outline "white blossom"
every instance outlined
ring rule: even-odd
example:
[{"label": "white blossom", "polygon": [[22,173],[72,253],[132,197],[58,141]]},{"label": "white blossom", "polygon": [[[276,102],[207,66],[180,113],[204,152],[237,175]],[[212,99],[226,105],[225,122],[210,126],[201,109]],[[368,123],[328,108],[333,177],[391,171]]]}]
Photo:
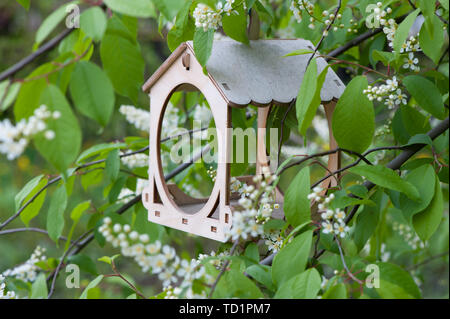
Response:
[{"label": "white blossom", "polygon": [[46,249],[37,246],[33,252],[29,259],[22,264],[12,269],[5,270],[2,275],[5,277],[12,277],[21,280],[25,282],[32,282],[35,280],[40,269],[36,264],[41,261],[45,261],[47,259],[44,254]]},{"label": "white blossom", "polygon": [[416,72],[420,71],[420,67],[416,64],[420,63],[417,57],[414,57],[414,53],[412,52],[410,52],[407,58],[404,58],[405,65],[404,63],[403,68],[408,69],[409,69]]},{"label": "white blossom", "polygon": [[8,160],[13,160],[20,156],[25,150],[30,141],[30,139],[42,134],[46,139],[51,140],[55,138],[55,132],[52,130],[47,130],[47,121],[57,119],[62,115],[59,111],[51,112],[46,105],[41,105],[40,107],[34,110],[33,114],[27,119],[22,119],[14,126],[8,118],[0,122],[0,153],[5,154]]},{"label": "white blossom", "polygon": [[215,30],[218,29],[222,22],[222,4],[223,3],[219,2],[215,10],[205,4],[199,3],[194,10],[193,15],[195,22],[195,26],[198,28],[202,28],[205,32],[211,29]]}]

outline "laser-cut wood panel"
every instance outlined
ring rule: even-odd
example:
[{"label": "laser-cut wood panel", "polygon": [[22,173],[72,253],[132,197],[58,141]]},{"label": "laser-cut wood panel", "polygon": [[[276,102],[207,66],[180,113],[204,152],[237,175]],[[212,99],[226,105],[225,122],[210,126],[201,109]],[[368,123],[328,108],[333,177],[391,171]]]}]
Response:
[{"label": "laser-cut wood panel", "polygon": [[[238,195],[229,192],[230,175],[228,161],[231,151],[231,138],[227,129],[231,127],[231,107],[245,107],[249,103],[260,106],[258,115],[257,156],[256,173],[260,175],[263,167],[270,164],[266,155],[265,130],[270,109],[273,104],[286,105],[296,98],[306,67],[307,55],[285,58],[280,57],[296,49],[308,48],[313,45],[308,41],[299,39],[297,40],[263,40],[251,41],[248,47],[233,41],[218,41],[214,42],[212,55],[207,65],[208,74],[203,74],[203,69],[197,60],[190,42],[181,44],[143,86],[143,90],[149,94],[151,107],[149,147],[149,186],[143,191],[143,202],[148,211],[149,221],[219,241],[225,241],[225,231],[232,226],[233,207],[238,199]],[[197,199],[189,196],[183,192],[174,184],[167,184],[164,179],[160,153],[160,139],[162,122],[167,104],[173,92],[179,90],[192,90],[197,88],[208,101],[215,121],[218,139],[218,161],[216,181],[209,198]],[[330,148],[337,147],[331,131],[331,120],[336,101],[344,91],[344,85],[330,68],[321,94],[330,132]],[[329,156],[328,169],[335,170],[339,168],[339,153]],[[324,181],[322,186],[326,188],[336,185],[336,179],[332,177]],[[272,214],[277,218],[283,218],[282,207]],[[238,178],[248,183],[253,183],[251,175]],[[327,63],[322,59],[318,59],[319,70],[323,69]],[[283,195],[277,190],[276,201],[282,203]]]}]

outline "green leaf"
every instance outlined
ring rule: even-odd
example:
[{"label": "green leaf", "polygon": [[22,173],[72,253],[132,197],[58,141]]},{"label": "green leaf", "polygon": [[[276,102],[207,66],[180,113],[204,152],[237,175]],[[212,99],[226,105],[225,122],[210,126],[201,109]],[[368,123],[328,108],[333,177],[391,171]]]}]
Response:
[{"label": "green leaf", "polygon": [[276,299],[314,299],[319,291],[321,286],[321,278],[319,273],[315,268],[311,268],[293,277],[282,284],[276,293],[274,297]]},{"label": "green leaf", "polygon": [[418,213],[413,216],[413,224],[414,228],[418,235],[423,241],[427,241],[435,232],[438,228],[443,216],[444,210],[444,206],[443,197],[439,180],[438,176],[436,176],[435,189],[434,196],[429,205],[424,211]]},{"label": "green leaf", "polygon": [[341,283],[338,284],[331,287],[323,294],[322,299],[347,299],[347,290],[345,284]]},{"label": "green leaf", "polygon": [[307,197],[310,191],[310,176],[309,167],[305,167],[300,171],[292,181],[287,190],[284,197],[284,202],[283,209],[287,220],[291,225],[295,227],[304,223],[311,220],[311,216],[310,207],[310,203]]},{"label": "green leaf", "polygon": [[69,256],[68,259],[68,263],[70,263],[78,265],[82,271],[89,273],[93,275],[97,275],[98,273],[97,267],[93,260],[89,257],[85,255],[81,254],[76,254],[78,255]]},{"label": "green leaf", "polygon": [[387,52],[376,50],[375,49],[372,53],[373,60],[376,62],[376,61],[380,61],[386,66],[390,65],[394,60],[395,62],[395,55],[391,52]]},{"label": "green leaf", "polygon": [[436,15],[432,14],[431,16],[427,17],[425,23],[423,23],[422,27],[419,34],[419,40],[420,46],[425,54],[437,65],[441,56],[442,52],[441,50],[444,44],[445,38],[445,34],[443,28],[444,24]]},{"label": "green leaf", "polygon": [[406,145],[404,145],[405,147],[417,144],[423,144],[431,146],[432,144],[432,140],[428,135],[424,134],[417,134],[411,137]]},{"label": "green leaf", "polygon": [[16,0],[18,3],[28,11],[30,6],[30,0]]},{"label": "green leaf", "polygon": [[420,202],[414,201],[401,194],[399,199],[400,205],[403,215],[408,223],[411,224],[412,222],[412,216],[419,212],[424,210],[430,203],[434,195],[435,191],[435,185],[436,181],[434,169],[431,165],[423,165],[409,172],[405,179],[408,182],[415,186],[419,193],[421,201]]},{"label": "green leaf", "polygon": [[98,262],[99,261],[106,263],[110,265],[112,265],[112,263],[116,258],[120,256],[120,254],[117,254],[111,257],[107,256],[104,256],[100,258],[98,258]]},{"label": "green leaf", "polygon": [[91,201],[89,200],[78,204],[72,211],[70,215],[70,217],[74,222],[78,222],[80,219],[83,213],[90,207],[91,203]]},{"label": "green leaf", "polygon": [[258,247],[255,243],[251,243],[246,247],[245,252],[245,256],[256,262],[259,262],[260,257],[258,249]]},{"label": "green leaf", "polygon": [[195,26],[194,21],[191,17],[189,13],[189,9],[192,4],[192,0],[190,0],[185,2],[184,6],[181,9],[177,15],[174,27],[170,30],[167,36],[167,40],[170,50],[173,51],[183,42],[193,39],[195,30]]},{"label": "green leaf", "polygon": [[[37,216],[45,201],[47,190],[45,189],[24,209],[20,215],[22,222],[28,227],[29,223],[33,218]],[[40,181],[26,196],[23,201],[23,205],[29,201],[33,197],[42,189],[46,186],[48,181],[46,178],[40,180]],[[15,209],[18,210],[19,208]],[[16,199],[17,201],[17,196]]]},{"label": "green leaf", "polygon": [[43,21],[41,25],[38,29],[36,33],[35,41],[36,45],[38,45],[43,42],[58,25],[65,18],[67,14],[69,9],[74,5],[80,4],[78,0],[76,1],[72,1],[63,5],[54,11]]},{"label": "green leaf", "polygon": [[47,220],[47,227],[48,233],[50,238],[57,243],[59,238],[61,235],[64,228],[64,222],[65,224],[64,216],[64,212],[67,206],[67,194],[64,185],[62,185],[53,193],[48,211]]},{"label": "green leaf", "polygon": [[248,278],[242,273],[236,270],[232,269],[224,273],[224,274],[219,281],[213,294],[213,298],[219,298],[219,299],[236,297],[248,299],[263,298],[263,295],[256,285]]},{"label": "green leaf", "polygon": [[88,299],[88,294],[89,290],[95,288],[102,280],[104,276],[102,275],[97,276],[94,280],[89,283],[81,295],[79,299]]},{"label": "green leaf", "polygon": [[366,77],[362,76],[357,76],[351,80],[337,103],[333,116],[332,123],[333,134],[340,147],[361,153],[365,151],[370,145],[373,138],[375,127],[375,118],[373,105],[363,93],[363,90],[367,88],[368,84]]},{"label": "green leaf", "polygon": [[82,152],[76,161],[79,164],[83,162],[85,160],[92,157],[102,153],[104,152],[108,152],[114,149],[122,149],[127,147],[127,143],[103,143],[101,144],[97,144]]},{"label": "green leaf", "polygon": [[69,248],[70,244],[75,228],[83,214],[90,206],[91,205],[91,201],[86,201],[77,205],[72,211],[70,215],[70,217],[73,221],[73,223],[68,236],[67,237],[65,248],[65,252]]},{"label": "green leaf", "polygon": [[13,103],[17,96],[21,87],[21,83],[17,82],[9,84],[9,80],[6,80],[0,83],[0,112],[7,110],[9,106]]},{"label": "green leaf", "polygon": [[275,288],[272,282],[271,269],[269,266],[268,266],[256,264],[250,266],[246,269],[246,273],[252,277],[254,279],[265,286],[268,289],[273,291]]},{"label": "green leaf", "polygon": [[55,67],[48,63],[42,65],[33,71],[26,79],[30,81],[23,83],[19,91],[16,101],[14,105],[14,113],[16,121],[26,118],[30,117],[33,113],[35,109],[39,107],[40,98],[42,93],[48,84],[45,78],[41,78],[34,80],[29,80],[41,76],[53,70]]},{"label": "green leaf", "polygon": [[399,176],[392,170],[384,166],[380,165],[360,165],[349,169],[350,172],[363,176],[375,184],[380,186],[386,188],[401,192],[408,196],[411,199],[416,201],[420,200],[419,194],[416,188],[411,184],[407,182]]},{"label": "green leaf", "polygon": [[430,113],[439,119],[443,120],[445,117],[445,111],[444,106],[441,95],[439,90],[434,83],[422,76],[416,75],[410,75],[403,79],[403,83],[409,92],[423,109]]},{"label": "green leaf", "polygon": [[306,71],[299,90],[296,101],[296,114],[298,122],[298,128],[301,134],[305,135],[307,129],[311,124],[321,101],[320,96],[320,92],[321,90],[328,71],[328,66],[323,69],[321,73],[317,76],[317,63],[315,58],[313,58]]},{"label": "green leaf", "polygon": [[312,241],[312,231],[306,231],[293,239],[293,241],[280,250],[273,260],[272,275],[273,282],[278,286],[298,274],[302,273],[305,269],[308,257],[310,252]]},{"label": "green leaf", "polygon": [[46,280],[46,275],[42,272],[33,283],[31,287],[31,292],[30,299],[47,299],[48,293],[47,285]]},{"label": "green leaf", "polygon": [[120,163],[119,150],[117,149],[113,149],[108,155],[106,159],[105,166],[106,171],[105,172],[106,176],[108,177],[110,181],[115,181],[119,175],[121,162]]},{"label": "green leaf", "polygon": [[86,10],[81,14],[80,19],[80,27],[83,32],[89,37],[96,41],[100,41],[103,37],[106,30],[107,24],[107,19],[105,14],[103,10],[96,6]]},{"label": "green leaf", "polygon": [[194,47],[194,51],[197,59],[202,66],[205,67],[208,60],[212,52],[212,49],[214,37],[214,30],[210,29],[205,32],[201,27],[195,31],[193,43]]},{"label": "green leaf", "polygon": [[232,13],[230,15],[224,14],[222,22],[223,29],[226,35],[235,40],[245,44],[249,44],[249,40],[247,36],[247,13],[242,4],[237,7],[233,9]]},{"label": "green leaf", "polygon": [[57,169],[61,172],[65,171],[68,166],[75,160],[79,152],[81,144],[81,131],[77,119],[73,113],[65,97],[59,89],[59,88],[53,85],[49,85],[44,91],[39,102],[46,105],[51,112],[58,111],[62,114],[59,119],[48,120],[46,129],[51,130],[55,133],[54,139],[50,140],[46,139],[44,135],[40,135],[35,138],[35,143],[36,147],[43,157],[53,165]]},{"label": "green leaf", "polygon": [[[152,0],[153,4],[155,5],[156,9],[162,13],[167,20],[172,21],[178,11],[178,14],[182,10],[189,12],[190,5],[193,4],[191,0],[186,1],[184,0],[166,0],[162,1],[158,0]],[[188,7],[185,7],[186,3],[190,3]],[[177,19],[178,21],[178,16]]]},{"label": "green leaf", "polygon": [[378,263],[379,268],[380,272],[380,287],[376,289],[377,293],[384,299],[402,299],[421,298],[420,291],[410,274],[404,270],[400,267],[396,265],[388,263]]},{"label": "green leaf", "polygon": [[363,209],[357,216],[355,225],[355,229],[353,234],[353,238],[358,251],[360,251],[365,245],[367,241],[373,234],[378,225],[380,214],[380,205],[383,194],[383,190],[378,190],[374,195],[374,201],[378,204],[375,206],[364,205]]},{"label": "green leaf", "polygon": [[156,17],[156,13],[153,4],[151,0],[135,0],[131,1],[115,0],[104,0],[104,3],[112,10],[117,12],[134,17],[143,18]]},{"label": "green leaf", "polygon": [[77,64],[73,73],[70,85],[70,91],[76,108],[83,114],[95,120],[104,127],[108,123],[114,108],[115,98],[113,85],[108,77],[101,68],[93,63],[85,61],[82,61]]},{"label": "green leaf", "polygon": [[[309,49],[300,49],[289,53],[282,57],[285,57],[301,55],[310,54],[314,53],[314,51]],[[315,61],[315,58],[314,59]]]},{"label": "green leaf", "polygon": [[395,33],[393,44],[393,47],[396,54],[399,54],[402,44],[407,40],[409,32],[417,16],[420,11],[420,9],[416,9],[415,11],[411,13],[399,24],[398,28]]},{"label": "green leaf", "polygon": [[45,175],[40,175],[35,177],[27,183],[15,197],[15,210],[18,210],[21,206],[22,203],[26,197],[30,194],[32,190],[34,190],[44,176]]},{"label": "green leaf", "polygon": [[107,30],[100,45],[100,54],[103,66],[111,81],[116,92],[121,95],[129,98],[134,102],[136,102],[140,91],[140,87],[144,79],[144,73],[145,63],[141,54],[140,48],[130,32],[124,24],[117,17],[109,18]]}]

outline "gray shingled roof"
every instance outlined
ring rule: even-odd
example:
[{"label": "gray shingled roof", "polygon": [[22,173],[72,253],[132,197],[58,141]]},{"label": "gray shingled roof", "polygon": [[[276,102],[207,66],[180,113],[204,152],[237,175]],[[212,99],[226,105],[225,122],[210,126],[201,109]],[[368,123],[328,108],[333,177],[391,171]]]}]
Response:
[{"label": "gray shingled roof", "polygon": [[[301,39],[293,40],[252,40],[248,46],[232,40],[214,40],[211,56],[206,67],[208,72],[222,90],[227,99],[233,104],[243,106],[249,104],[265,105],[275,102],[281,104],[288,104],[296,98],[304,75],[310,54],[284,57],[288,53],[301,49],[313,49],[312,42]],[[325,82],[321,91],[321,100],[325,102],[340,97],[346,87],[330,67]],[[322,71],[328,63],[322,58],[318,58],[318,72]],[[192,41],[187,44],[192,48]]]}]

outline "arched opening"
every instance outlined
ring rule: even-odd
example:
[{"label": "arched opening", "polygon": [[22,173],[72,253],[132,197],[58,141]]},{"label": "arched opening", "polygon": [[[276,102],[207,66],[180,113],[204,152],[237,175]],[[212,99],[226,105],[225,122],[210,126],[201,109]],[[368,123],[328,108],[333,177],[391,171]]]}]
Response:
[{"label": "arched opening", "polygon": [[[158,156],[164,176],[171,177],[166,182],[171,196],[175,203],[186,213],[192,214],[198,212],[211,195],[215,185],[215,173],[217,168],[218,150],[218,140],[215,122],[211,108],[205,97],[195,86],[188,84],[182,84],[171,93],[165,102],[163,114],[160,120],[160,126],[159,135],[160,147]],[[183,167],[186,169],[172,178],[171,173]]]}]

